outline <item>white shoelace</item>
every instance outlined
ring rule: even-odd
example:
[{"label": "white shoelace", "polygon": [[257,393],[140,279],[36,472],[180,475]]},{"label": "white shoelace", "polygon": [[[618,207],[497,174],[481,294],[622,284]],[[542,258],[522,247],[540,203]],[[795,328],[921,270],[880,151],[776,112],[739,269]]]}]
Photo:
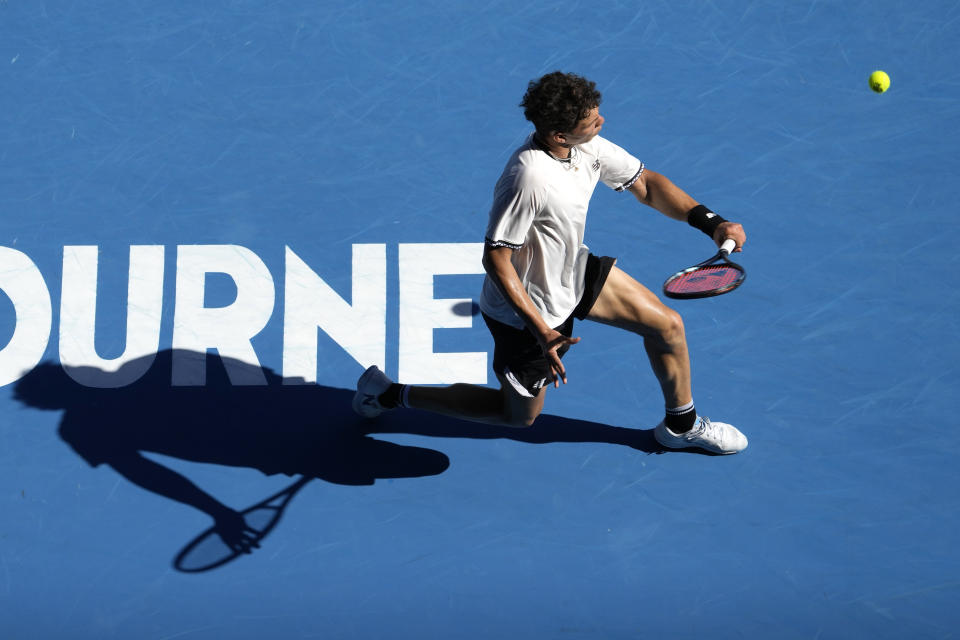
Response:
[{"label": "white shoelace", "polygon": [[722,430],[714,425],[707,417],[700,417],[699,421],[700,423],[697,427],[691,434],[691,439],[697,438],[701,436],[707,436],[716,441],[722,441]]}]

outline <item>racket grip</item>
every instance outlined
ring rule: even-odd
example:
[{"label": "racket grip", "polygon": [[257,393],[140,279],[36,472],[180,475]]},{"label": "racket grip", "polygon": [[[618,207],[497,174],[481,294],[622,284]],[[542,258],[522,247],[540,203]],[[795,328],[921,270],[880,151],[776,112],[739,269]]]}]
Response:
[{"label": "racket grip", "polygon": [[728,255],[736,248],[736,240],[732,238],[728,238],[721,244],[720,251]]}]

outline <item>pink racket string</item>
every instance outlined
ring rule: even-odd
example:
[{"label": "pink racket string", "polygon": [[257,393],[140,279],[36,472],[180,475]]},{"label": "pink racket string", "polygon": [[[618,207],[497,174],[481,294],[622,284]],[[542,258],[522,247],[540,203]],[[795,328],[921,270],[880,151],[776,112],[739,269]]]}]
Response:
[{"label": "pink racket string", "polygon": [[673,293],[686,294],[718,290],[726,287],[736,282],[742,273],[738,270],[726,265],[711,265],[699,268],[694,271],[680,275],[667,284],[666,290]]}]

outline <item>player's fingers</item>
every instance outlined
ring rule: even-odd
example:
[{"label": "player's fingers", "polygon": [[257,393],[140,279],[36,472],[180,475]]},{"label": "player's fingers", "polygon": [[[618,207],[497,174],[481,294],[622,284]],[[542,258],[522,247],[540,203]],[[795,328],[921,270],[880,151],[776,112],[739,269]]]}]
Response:
[{"label": "player's fingers", "polygon": [[725,221],[718,226],[714,232],[713,238],[718,247],[722,246],[727,239],[734,240],[735,244],[734,252],[738,252],[742,251],[742,247],[746,239],[745,233],[741,224],[729,221]]},{"label": "player's fingers", "polygon": [[[554,368],[556,372],[557,377],[565,384],[567,383],[567,379],[565,369],[560,360],[559,357],[556,357]],[[555,386],[559,388],[559,382],[555,380]]]},{"label": "player's fingers", "polygon": [[741,252],[746,240],[746,236],[742,226],[738,223],[724,223],[726,227],[723,231],[723,235],[727,238],[733,239],[735,241],[736,245],[733,252]]},{"label": "player's fingers", "polygon": [[735,246],[734,252],[742,252],[746,239],[745,234],[740,229],[740,233],[732,236],[736,243],[736,248]]},{"label": "player's fingers", "polygon": [[551,349],[545,354],[547,359],[549,367],[550,380],[557,389],[562,378],[564,383],[566,382],[564,378],[565,374],[563,366],[557,354],[555,349]]},{"label": "player's fingers", "polygon": [[549,378],[548,379],[548,384],[553,384],[556,388],[558,385],[558,378],[555,369],[556,369],[553,363],[550,359],[550,355],[548,352],[547,356],[549,368],[548,369]]},{"label": "player's fingers", "polygon": [[724,239],[724,241],[728,240],[732,240],[736,243],[734,248],[732,251],[733,253],[742,252],[742,248],[743,244],[740,240],[731,236],[729,236]]}]

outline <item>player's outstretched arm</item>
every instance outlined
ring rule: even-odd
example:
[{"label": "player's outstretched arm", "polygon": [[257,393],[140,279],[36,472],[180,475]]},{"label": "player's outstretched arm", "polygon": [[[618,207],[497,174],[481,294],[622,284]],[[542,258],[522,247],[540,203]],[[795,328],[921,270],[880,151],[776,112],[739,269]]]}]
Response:
[{"label": "player's outstretched arm", "polygon": [[[691,210],[698,206],[697,201],[663,175],[646,169],[640,177],[629,189],[639,201],[678,221],[688,222],[688,216]],[[735,251],[741,251],[746,238],[742,225],[734,222],[725,221],[717,227],[712,236],[718,247],[729,237],[736,241]]]},{"label": "player's outstretched arm", "polygon": [[216,523],[218,536],[233,550],[249,553],[251,548],[259,546],[254,539],[255,531],[247,525],[242,515],[226,506],[198,487],[183,475],[147,458],[137,451],[114,454],[107,460],[107,464],[131,482],[149,491],[194,507],[210,515]]},{"label": "player's outstretched arm", "polygon": [[651,207],[676,220],[686,222],[688,212],[697,205],[697,201],[677,186],[664,175],[645,169],[639,178],[629,189],[641,203]]}]

